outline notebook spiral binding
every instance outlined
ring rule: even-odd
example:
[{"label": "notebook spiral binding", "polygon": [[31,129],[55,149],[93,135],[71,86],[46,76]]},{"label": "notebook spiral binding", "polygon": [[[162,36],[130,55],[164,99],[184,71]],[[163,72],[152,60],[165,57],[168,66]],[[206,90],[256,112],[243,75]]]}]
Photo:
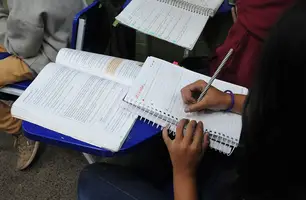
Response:
[{"label": "notebook spiral binding", "polygon": [[163,3],[164,3],[180,8],[194,13],[199,14],[206,16],[212,16],[214,14],[214,10],[207,8],[192,4],[193,3],[186,2],[182,0],[156,0]]},{"label": "notebook spiral binding", "polygon": [[[173,135],[175,134],[174,131],[178,123],[178,118],[176,118],[167,113],[157,109],[152,106],[149,106],[145,104],[140,101],[136,101],[130,98],[126,97],[125,100],[126,102],[134,108],[136,109],[132,110],[139,116],[140,116],[140,120],[141,120],[148,123],[148,125],[151,121],[153,127],[154,126],[162,130],[165,126],[169,125]],[[160,124],[157,122],[159,118],[161,120],[166,123],[163,124]],[[149,117],[152,116],[153,116],[153,118]],[[148,119],[151,118],[150,120]]]},{"label": "notebook spiral binding", "polygon": [[[125,100],[132,108],[134,113],[138,115],[140,118],[140,120],[152,125],[161,130],[168,125],[169,127],[169,134],[175,135],[175,131],[177,126],[179,122],[179,120],[177,117],[173,116],[168,113],[158,109],[154,107],[154,103],[150,106],[140,101],[134,100],[131,98],[126,97]],[[224,148],[229,148],[232,150],[226,155],[231,155],[235,148],[238,144],[238,142],[236,139],[229,137],[224,134],[216,132],[211,130],[205,129],[204,131],[209,134],[210,140],[210,147],[221,153],[224,153]],[[161,124],[157,121],[160,120],[165,124]]]}]

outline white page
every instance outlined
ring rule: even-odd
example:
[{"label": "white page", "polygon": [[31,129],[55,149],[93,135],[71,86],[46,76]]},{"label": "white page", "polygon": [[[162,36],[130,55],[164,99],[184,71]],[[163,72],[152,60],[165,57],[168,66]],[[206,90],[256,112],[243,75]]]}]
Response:
[{"label": "white page", "polygon": [[32,83],[13,105],[12,112],[13,116],[39,125],[85,142],[114,151],[119,150],[135,121],[137,116],[124,109],[121,105],[123,99],[128,89],[128,87],[121,84],[84,73],[78,71],[73,69],[56,64],[51,63],[46,66]]},{"label": "white page", "polygon": [[65,48],[64,48],[59,51],[56,59],[56,63],[76,69],[80,71],[118,82],[119,83],[124,84],[129,86],[138,74],[141,68],[142,63],[135,61],[128,60],[109,56],[92,53]]},{"label": "white page", "polygon": [[139,31],[152,36],[169,42],[185,48],[192,50],[197,41],[201,34],[209,18],[209,17],[187,11],[187,10],[172,6],[168,4],[153,0],[134,0],[115,18],[120,22]]},{"label": "white page", "polygon": [[[182,100],[180,90],[185,86],[198,80],[202,80],[209,81],[209,77],[195,73],[167,62],[150,56],[146,61],[139,75],[135,81],[126,98],[128,101],[141,102],[143,107],[156,109],[162,112],[168,113],[179,120],[183,118],[193,119],[199,121],[203,121],[206,129],[231,137],[238,142],[240,137],[241,125],[241,116],[233,113],[215,112],[211,112],[207,113],[203,112],[197,113],[185,113],[184,110],[185,105]],[[213,86],[223,91],[228,89],[238,94],[247,94],[248,90],[246,88],[238,86],[218,80],[214,80]]]}]

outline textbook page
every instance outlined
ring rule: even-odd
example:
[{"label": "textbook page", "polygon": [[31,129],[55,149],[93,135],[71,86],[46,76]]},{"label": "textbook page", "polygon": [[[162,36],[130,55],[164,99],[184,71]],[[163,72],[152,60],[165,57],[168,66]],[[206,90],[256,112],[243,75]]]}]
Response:
[{"label": "textbook page", "polygon": [[124,97],[128,89],[128,87],[118,83],[82,72],[57,64],[51,63],[46,66],[32,83],[18,99],[13,105],[12,112],[13,116],[36,124],[46,128],[99,147],[103,147],[112,151],[118,151],[129,133],[137,117],[137,116],[128,111],[121,106]]},{"label": "textbook page", "polygon": [[[172,116],[178,121],[184,118],[191,119],[198,121],[203,121],[206,129],[218,132],[233,138],[239,141],[242,124],[241,123],[241,116],[237,114],[225,112],[208,112],[206,111],[194,113],[185,113],[184,111],[185,105],[181,96],[181,89],[187,85],[198,80],[204,80],[208,82],[210,78],[206,76],[196,73],[162,60],[150,56],[146,61],[139,75],[134,82],[125,99],[128,102],[134,102],[145,109],[149,109],[165,115]],[[246,88],[222,81],[216,79],[213,83],[214,86],[222,91],[229,90],[237,94],[247,94],[248,90]]]},{"label": "textbook page", "polygon": [[119,22],[125,25],[144,33],[158,38],[182,47],[192,50],[201,34],[209,18],[210,17],[190,12],[190,11],[173,6],[166,3],[163,3],[156,0],[132,0],[128,5],[116,18]]},{"label": "textbook page", "polygon": [[56,63],[76,69],[83,72],[89,73],[89,74],[112,80],[125,85],[131,85],[132,81],[136,78],[141,68],[142,63],[135,61],[118,58],[113,57],[99,54],[76,50],[66,48],[62,48],[59,52],[56,59]]}]

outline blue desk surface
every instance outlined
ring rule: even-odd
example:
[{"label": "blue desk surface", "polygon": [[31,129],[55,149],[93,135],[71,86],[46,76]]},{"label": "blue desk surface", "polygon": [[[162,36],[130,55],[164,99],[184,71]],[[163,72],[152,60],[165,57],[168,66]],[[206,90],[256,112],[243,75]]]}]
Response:
[{"label": "blue desk surface", "polygon": [[13,85],[9,85],[9,86],[17,89],[24,90],[31,84],[31,81],[21,81],[23,82],[14,83]]},{"label": "blue desk surface", "polygon": [[10,56],[11,56],[11,54],[6,52],[0,52],[0,60],[4,59]]},{"label": "blue desk surface", "polygon": [[224,1],[220,7],[218,11],[218,13],[225,13],[230,12],[232,7],[228,2],[228,0],[224,0]]},{"label": "blue desk surface", "polygon": [[[64,135],[44,128],[34,124],[24,121],[23,126],[25,132],[24,135],[30,139],[47,143],[61,146],[73,149],[79,151],[100,156],[112,156],[115,154],[109,151],[80,141]],[[154,125],[154,128],[152,125],[139,120],[137,120],[134,125],[130,133],[122,147],[119,152],[116,152],[116,154],[124,153],[125,151],[150,138],[159,133],[160,133],[161,129],[157,129]]]},{"label": "blue desk surface", "polygon": [[100,5],[100,2],[98,0],[94,0],[93,3],[88,6],[76,14],[73,20],[72,31],[72,35],[71,39],[70,48],[75,49],[76,47],[77,40],[77,36],[79,20],[82,16],[83,15],[91,9],[95,7]]}]

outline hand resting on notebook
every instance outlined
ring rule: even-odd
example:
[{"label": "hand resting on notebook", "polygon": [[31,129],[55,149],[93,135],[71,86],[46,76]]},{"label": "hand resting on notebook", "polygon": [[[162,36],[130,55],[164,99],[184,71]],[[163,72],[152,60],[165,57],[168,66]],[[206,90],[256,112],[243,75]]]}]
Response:
[{"label": "hand resting on notebook", "polygon": [[234,97],[233,101],[234,105],[232,105],[232,99],[231,95],[220,90],[212,86],[210,88],[207,93],[204,97],[202,101],[198,102],[197,101],[198,98],[201,93],[204,89],[207,84],[204,80],[199,80],[186,86],[181,90],[181,95],[184,102],[187,106],[185,110],[185,112],[197,112],[206,109],[217,111],[223,110],[227,110],[228,108],[232,108],[231,111],[234,112],[241,114],[243,108],[243,104],[245,100],[246,96],[247,95],[241,95],[235,94]]},{"label": "hand resting on notebook", "polygon": [[[209,141],[208,134],[204,134],[203,130],[204,130],[202,122],[191,121],[184,119],[179,122],[177,127],[175,139],[173,140],[169,139],[168,130],[165,128],[163,131],[163,138],[169,152],[173,168],[174,186],[174,191],[175,199],[196,199],[197,194],[196,185],[196,174],[198,165],[202,158],[209,145]],[[184,131],[184,127],[186,127],[186,131]]]}]

